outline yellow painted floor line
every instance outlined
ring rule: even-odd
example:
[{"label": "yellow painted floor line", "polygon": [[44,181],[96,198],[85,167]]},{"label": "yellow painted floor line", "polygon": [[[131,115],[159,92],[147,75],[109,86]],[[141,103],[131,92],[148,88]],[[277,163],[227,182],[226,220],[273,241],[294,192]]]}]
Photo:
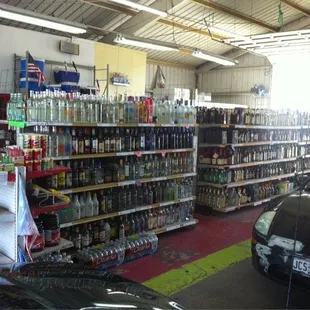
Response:
[{"label": "yellow painted floor line", "polygon": [[250,240],[246,240],[246,241],[236,244],[190,263],[184,265],[180,268],[171,270],[143,283],[146,286],[167,296],[174,294],[189,286],[198,282],[230,266],[231,265],[244,260],[251,256],[250,245]]}]

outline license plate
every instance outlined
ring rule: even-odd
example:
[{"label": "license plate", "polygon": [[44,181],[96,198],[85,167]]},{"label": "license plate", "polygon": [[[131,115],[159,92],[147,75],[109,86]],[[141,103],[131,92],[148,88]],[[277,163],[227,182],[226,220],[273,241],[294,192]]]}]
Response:
[{"label": "license plate", "polygon": [[302,274],[310,277],[310,260],[302,259],[298,258],[294,258],[293,266],[293,270],[297,272],[302,273]]}]

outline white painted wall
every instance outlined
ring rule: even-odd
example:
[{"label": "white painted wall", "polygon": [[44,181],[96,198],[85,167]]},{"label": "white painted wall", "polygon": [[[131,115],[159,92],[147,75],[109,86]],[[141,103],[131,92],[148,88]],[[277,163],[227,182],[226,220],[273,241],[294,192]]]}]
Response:
[{"label": "white painted wall", "polygon": [[[182,68],[182,67],[162,65],[160,63],[160,66],[166,79],[166,83],[165,88],[168,89],[178,88],[182,88],[195,89],[195,70],[193,69]],[[152,63],[152,64],[147,63],[146,72],[146,90],[150,90],[156,75],[157,65]]]},{"label": "white painted wall", "polygon": [[[212,101],[215,102],[242,104],[247,105],[250,107],[270,107],[270,95],[272,75],[272,68],[267,58],[256,56],[252,54],[246,54],[237,59],[239,62],[237,66],[233,67],[224,67],[222,66],[201,74],[198,77],[199,92],[214,93],[212,96]],[[250,93],[250,89],[255,84],[263,84],[269,91],[269,95],[265,98],[254,98]]]},{"label": "white painted wall", "polygon": [[[0,25],[0,93],[4,92],[9,93],[13,91],[13,79],[14,57],[14,53],[20,56],[26,55],[26,51],[28,50],[34,58],[58,61],[70,63],[73,61],[77,64],[89,66],[94,66],[95,62],[94,55],[94,46],[95,42],[74,38],[73,37],[72,42],[80,45],[80,56],[74,56],[59,52],[59,40],[65,40],[72,41],[69,38],[21,29]],[[93,85],[93,72],[86,69],[78,69],[81,75],[80,82],[80,86],[86,86]],[[45,67],[45,75],[48,81],[53,81],[53,67],[50,65]]]}]

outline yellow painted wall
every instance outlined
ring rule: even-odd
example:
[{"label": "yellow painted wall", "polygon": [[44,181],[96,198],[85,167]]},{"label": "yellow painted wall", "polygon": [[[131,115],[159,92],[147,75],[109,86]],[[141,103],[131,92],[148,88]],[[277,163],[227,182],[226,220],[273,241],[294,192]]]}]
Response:
[{"label": "yellow painted wall", "polygon": [[[146,72],[146,63],[147,53],[116,46],[100,43],[96,43],[95,47],[95,51],[96,79],[106,79],[106,71],[98,71],[98,69],[106,68],[107,64],[109,64],[110,75],[108,84],[109,86],[109,95],[114,95],[116,90],[118,94],[123,94],[125,90],[128,95],[140,96],[145,94]],[[117,86],[111,85],[111,77],[114,72],[118,72],[127,75],[131,85],[130,87]],[[100,82],[100,90],[103,91],[106,85],[106,82]]]}]

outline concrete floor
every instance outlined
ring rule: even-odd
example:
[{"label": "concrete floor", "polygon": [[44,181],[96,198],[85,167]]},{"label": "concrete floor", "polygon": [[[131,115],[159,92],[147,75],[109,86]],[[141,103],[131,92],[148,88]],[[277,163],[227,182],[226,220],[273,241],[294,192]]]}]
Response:
[{"label": "concrete floor", "polygon": [[[251,260],[247,259],[215,274],[198,283],[191,286],[172,296],[172,299],[189,309],[284,309],[286,305],[287,287],[279,283],[274,282],[257,273],[253,268],[251,264]],[[290,301],[290,309],[310,309],[310,297],[308,293],[294,289],[293,288]]]}]

